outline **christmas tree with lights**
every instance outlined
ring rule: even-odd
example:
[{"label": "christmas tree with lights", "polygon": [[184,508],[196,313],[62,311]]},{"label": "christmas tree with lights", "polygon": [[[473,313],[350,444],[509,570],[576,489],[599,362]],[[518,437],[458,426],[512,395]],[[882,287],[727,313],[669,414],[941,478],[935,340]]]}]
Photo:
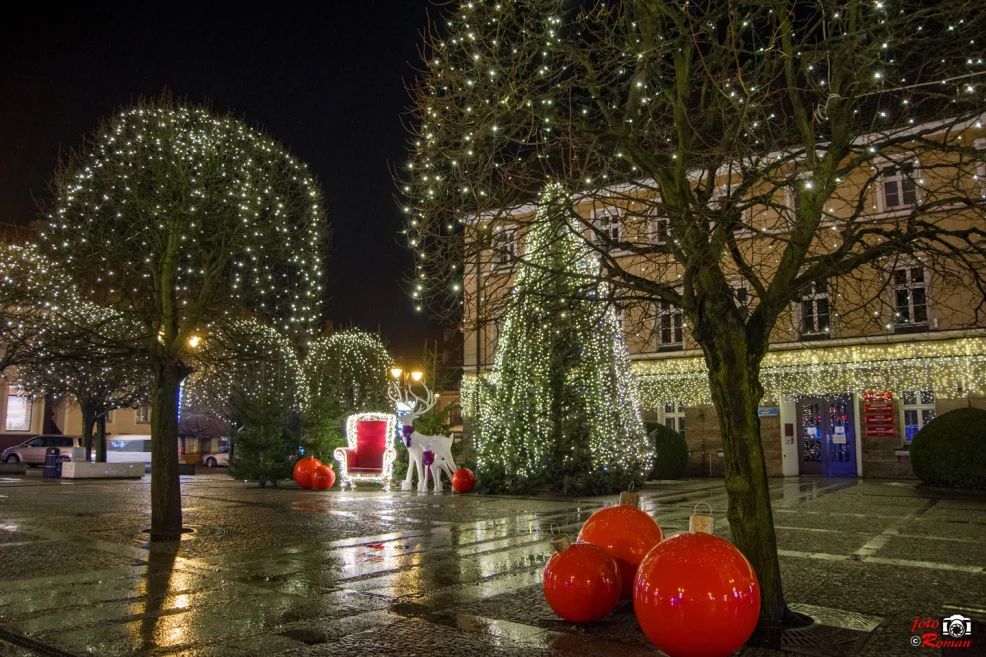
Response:
[{"label": "christmas tree with lights", "polygon": [[615,310],[597,283],[599,262],[564,215],[566,193],[558,186],[550,186],[542,193],[539,210],[526,235],[525,256],[518,265],[515,285],[504,319],[494,363],[494,388],[482,413],[477,444],[477,455],[482,481],[488,490],[513,492],[548,485],[568,495],[614,492],[635,482],[639,485],[653,458],[640,416],[635,385],[631,377],[629,357],[618,326]]}]

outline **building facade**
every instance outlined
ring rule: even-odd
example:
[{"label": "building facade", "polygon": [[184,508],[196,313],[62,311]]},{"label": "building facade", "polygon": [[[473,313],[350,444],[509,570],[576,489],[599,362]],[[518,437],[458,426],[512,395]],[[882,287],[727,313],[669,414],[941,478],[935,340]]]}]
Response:
[{"label": "building facade", "polygon": [[[82,415],[78,406],[70,402],[57,403],[48,408],[44,400],[22,397],[16,385],[16,374],[12,373],[10,381],[0,384],[0,450],[20,443],[34,436],[49,432],[78,436],[83,434]],[[229,443],[223,434],[224,426],[213,418],[205,420],[195,417],[183,417],[180,424],[179,448],[187,460],[194,461],[202,454],[218,451]],[[116,409],[109,412],[106,423],[107,438],[122,435],[150,435],[151,409],[149,405],[142,405],[135,409],[129,408]]]},{"label": "building facade", "polygon": [[[771,334],[771,347],[762,364],[761,379],[766,392],[760,408],[761,432],[768,471],[771,476],[814,475],[877,477],[911,477],[909,446],[915,434],[935,417],[963,405],[986,409],[986,324],[973,283],[942,275],[933,262],[920,256],[894,259],[855,277],[851,285],[834,279],[831,286],[814,286],[789,308]],[[693,341],[682,311],[664,303],[625,303],[616,307],[633,364],[644,420],[669,426],[683,434],[689,447],[691,475],[720,476],[724,471],[721,436],[702,354]],[[932,186],[960,185],[963,193],[986,198],[986,164],[978,162],[972,175],[959,175],[967,166],[914,160],[870,163],[843,181],[824,209],[832,221],[819,230],[837,230],[839,217],[850,216],[857,199],[865,199],[865,220],[877,224],[908,216]],[[513,255],[524,250],[524,225],[536,208],[527,206],[509,214],[517,223],[501,222],[490,229],[488,254],[467,267],[465,307],[462,393],[467,435],[476,416],[476,378],[491,376],[498,336],[496,316],[476,323],[486,297],[510,293]],[[586,239],[604,244],[631,241],[661,244],[675,238],[665,217],[636,210],[634,199],[653,193],[654,186],[638,190],[624,188],[609,199],[597,193],[576,208],[587,224]],[[739,236],[740,249],[758,262],[769,279],[772,245],[784,230],[786,213],[798,212],[798,185],[775,192],[768,206],[748,208],[749,234]],[[672,284],[681,274],[673,259],[609,252],[657,280]],[[957,226],[984,223],[980,212],[951,208],[939,220]],[[756,306],[756,296],[736,271],[735,304],[749,309]],[[986,153],[986,131],[979,123],[967,125],[960,137]],[[731,185],[728,175],[715,180],[725,190]]]}]

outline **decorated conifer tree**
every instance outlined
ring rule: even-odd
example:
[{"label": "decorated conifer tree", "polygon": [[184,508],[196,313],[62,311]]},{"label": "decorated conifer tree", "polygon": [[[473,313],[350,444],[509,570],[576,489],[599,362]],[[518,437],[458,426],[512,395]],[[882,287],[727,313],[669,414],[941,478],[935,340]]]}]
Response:
[{"label": "decorated conifer tree", "polygon": [[542,191],[540,206],[525,239],[526,256],[517,271],[516,283],[501,331],[494,366],[495,387],[481,417],[476,456],[484,484],[490,490],[516,491],[547,484],[568,494],[613,492],[641,479],[651,466],[652,452],[644,433],[627,351],[618,327],[615,311],[596,282],[600,263],[565,217],[566,192],[554,184]]},{"label": "decorated conifer tree", "polygon": [[231,439],[229,474],[235,478],[276,484],[278,480],[289,478],[300,446],[300,415],[307,407],[308,387],[295,348],[291,341],[276,329],[253,320],[237,320],[219,330],[204,333],[195,360],[196,370],[186,379],[182,401],[183,412],[210,413],[229,423]]}]

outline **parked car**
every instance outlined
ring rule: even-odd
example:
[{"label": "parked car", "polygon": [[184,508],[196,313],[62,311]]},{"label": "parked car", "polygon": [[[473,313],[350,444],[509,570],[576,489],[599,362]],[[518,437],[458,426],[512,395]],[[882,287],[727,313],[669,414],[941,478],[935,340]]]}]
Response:
[{"label": "parked car", "polygon": [[219,452],[214,452],[205,454],[200,458],[201,463],[207,467],[224,467],[228,466],[228,461],[229,455],[228,451],[221,451]]},{"label": "parked car", "polygon": [[0,460],[6,463],[24,463],[32,466],[43,465],[45,461],[46,448],[55,447],[61,451],[60,460],[66,462],[71,460],[71,448],[84,446],[82,438],[77,436],[51,435],[39,435],[31,438],[18,445],[5,449],[0,456]]},{"label": "parked car", "polygon": [[151,463],[151,435],[118,435],[107,438],[107,463],[129,462],[127,463],[144,462],[149,469]]}]

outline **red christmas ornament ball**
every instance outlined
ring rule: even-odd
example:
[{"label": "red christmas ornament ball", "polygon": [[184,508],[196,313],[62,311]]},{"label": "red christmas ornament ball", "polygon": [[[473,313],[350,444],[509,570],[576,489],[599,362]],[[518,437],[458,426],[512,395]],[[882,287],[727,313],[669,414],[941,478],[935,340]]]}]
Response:
[{"label": "red christmas ornament ball", "polygon": [[754,570],[742,553],[728,541],[709,533],[683,533],[663,541],[648,554],[640,565],[634,585],[634,610],[640,626],[650,641],[662,651],[673,657],[723,657],[733,654],[747,641],[755,629],[760,611],[760,589]]},{"label": "red christmas ornament ball", "polygon": [[457,492],[462,493],[466,493],[471,491],[475,485],[476,481],[476,476],[472,471],[466,468],[459,468],[453,475],[451,481],[452,488]]},{"label": "red christmas ornament ball", "polygon": [[543,590],[547,603],[557,615],[570,622],[582,623],[598,620],[610,613],[620,599],[621,587],[620,571],[615,561],[603,549],[588,543],[575,543],[552,556],[546,566],[543,577]]},{"label": "red christmas ornament ball", "polygon": [[326,490],[332,487],[335,482],[335,474],[333,469],[327,465],[320,465],[316,467],[311,475],[311,486],[316,489],[322,490]]},{"label": "red christmas ornament ball", "polygon": [[320,461],[312,457],[307,457],[299,460],[296,464],[293,471],[293,478],[300,487],[307,489],[312,487],[312,475],[317,467],[322,465]]},{"label": "red christmas ornament ball", "polygon": [[645,512],[634,506],[626,504],[603,508],[591,515],[584,524],[578,538],[580,542],[592,543],[602,548],[614,558],[621,571],[624,598],[632,596],[634,579],[639,565],[647,553],[664,539],[662,531],[654,519]]}]

